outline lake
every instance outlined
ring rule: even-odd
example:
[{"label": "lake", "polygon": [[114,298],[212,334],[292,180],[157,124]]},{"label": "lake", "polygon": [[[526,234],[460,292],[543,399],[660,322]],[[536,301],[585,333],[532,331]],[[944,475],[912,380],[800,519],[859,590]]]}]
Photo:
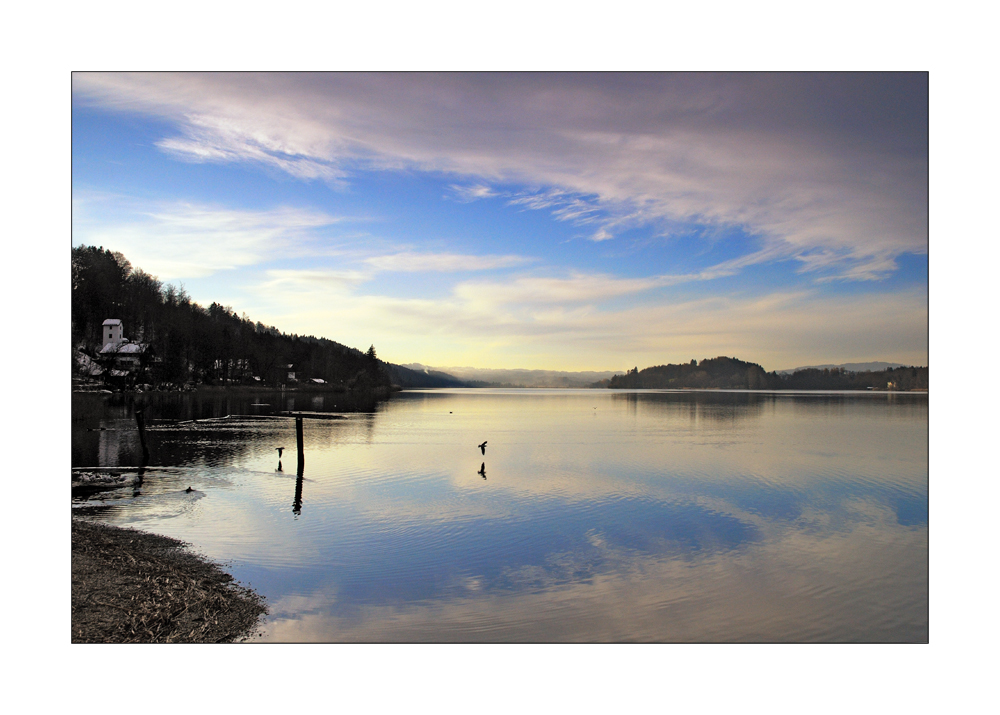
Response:
[{"label": "lake", "polygon": [[[455,389],[405,391],[370,405],[347,404],[342,394],[291,392],[166,394],[73,396],[73,466],[137,466],[140,453],[133,409],[144,405],[151,461],[141,488],[74,502],[74,514],[182,539],[266,597],[270,610],[257,641],[774,642],[926,642],[928,638],[928,396],[920,393],[757,393],[741,391],[660,391]],[[339,419],[304,419],[304,469],[298,479],[294,420],[275,413],[282,410],[341,413]]]}]

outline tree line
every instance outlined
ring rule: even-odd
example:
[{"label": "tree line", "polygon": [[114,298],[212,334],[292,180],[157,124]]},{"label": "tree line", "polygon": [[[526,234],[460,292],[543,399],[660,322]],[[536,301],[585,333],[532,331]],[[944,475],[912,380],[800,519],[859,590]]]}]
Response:
[{"label": "tree line", "polygon": [[427,375],[379,360],[374,345],[366,352],[321,337],[285,334],[215,302],[206,308],[192,301],[184,288],[166,284],[130,263],[123,254],[92,245],[72,248],[71,276],[72,282],[71,317],[74,360],[78,351],[101,363],[102,323],[111,317],[122,320],[126,338],[148,347],[142,354],[139,374],[131,378],[151,383],[228,385],[251,384],[275,386],[288,382],[288,372],[292,370],[299,381],[317,377],[334,386],[349,389],[386,389],[392,384],[408,387],[462,384],[446,377]]},{"label": "tree line", "polygon": [[742,361],[736,358],[720,356],[699,361],[692,359],[689,363],[671,364],[649,367],[640,371],[637,367],[593,386],[615,389],[678,389],[682,388],[719,389],[797,389],[852,390],[879,389],[911,390],[928,388],[928,367],[900,367],[877,371],[850,372],[840,368],[809,368],[788,374],[768,373],[759,364]]}]

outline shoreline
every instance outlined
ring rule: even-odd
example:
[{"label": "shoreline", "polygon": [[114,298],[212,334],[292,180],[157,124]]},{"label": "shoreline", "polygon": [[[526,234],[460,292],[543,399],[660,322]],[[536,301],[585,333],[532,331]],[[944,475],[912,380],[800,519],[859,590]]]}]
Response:
[{"label": "shoreline", "polygon": [[72,540],[71,643],[205,643],[246,641],[254,635],[267,608],[263,598],[249,588],[238,584],[216,564],[190,551],[187,544],[172,538],[73,517],[71,523]]}]

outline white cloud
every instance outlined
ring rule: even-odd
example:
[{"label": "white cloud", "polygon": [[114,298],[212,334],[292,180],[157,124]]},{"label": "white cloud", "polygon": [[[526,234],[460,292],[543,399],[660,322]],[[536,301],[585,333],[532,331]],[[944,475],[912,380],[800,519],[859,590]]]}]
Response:
[{"label": "white cloud", "polygon": [[[162,139],[161,148],[200,161],[252,161],[299,177],[341,181],[351,166],[405,167],[454,173],[471,183],[455,185],[456,195],[468,199],[493,195],[488,186],[504,180],[551,188],[519,202],[526,207],[551,209],[558,219],[582,223],[596,220],[595,208],[610,212],[610,222],[628,216],[632,222],[683,221],[744,228],[791,257],[831,251],[827,270],[844,279],[873,279],[892,270],[891,259],[905,252],[926,253],[927,160],[925,88],[918,75],[712,74],[570,75],[370,74],[73,74],[74,94],[78,99],[173,119],[181,135]],[[605,240],[615,232],[603,224],[590,237]]]},{"label": "white cloud", "polygon": [[263,291],[284,293],[285,295],[298,293],[310,298],[318,292],[324,294],[334,294],[347,293],[353,288],[371,278],[371,274],[353,270],[327,270],[275,269],[266,271],[267,280],[259,287]]},{"label": "white cloud", "polygon": [[660,279],[652,278],[628,279],[599,274],[575,273],[567,278],[551,277],[520,277],[507,281],[469,281],[458,284],[453,291],[456,297],[470,304],[480,305],[487,309],[503,305],[526,304],[533,306],[544,306],[555,304],[595,303],[648,290],[663,284]]},{"label": "white cloud", "polygon": [[73,232],[74,244],[111,246],[120,251],[135,265],[164,280],[209,276],[220,271],[258,264],[282,256],[300,256],[309,252],[316,231],[325,229],[343,220],[318,211],[284,207],[268,210],[240,210],[181,201],[146,204],[125,197],[79,194],[74,199]]},{"label": "white cloud", "polygon": [[531,258],[514,255],[467,255],[448,253],[425,253],[401,252],[395,254],[376,256],[365,259],[365,263],[372,268],[380,271],[401,272],[444,272],[479,271],[519,266],[532,262]]},{"label": "white cloud", "polygon": [[346,173],[334,166],[331,162],[322,160],[300,148],[266,133],[249,130],[239,123],[213,117],[198,116],[181,126],[185,136],[165,138],[155,143],[159,148],[189,161],[235,161],[256,162],[280,170],[300,179],[323,179],[331,182],[343,178]]},{"label": "white cloud", "polygon": [[458,200],[465,203],[487,198],[492,198],[500,195],[488,186],[480,184],[466,186],[464,185],[453,184],[448,187],[451,195]]},{"label": "white cloud", "polygon": [[[515,255],[480,255],[403,251],[372,256],[369,247],[339,248],[323,230],[347,220],[318,211],[285,207],[266,210],[241,210],[182,201],[148,203],[131,198],[114,195],[79,192],[74,199],[74,243],[112,246],[125,254],[133,264],[165,279],[203,277],[224,270],[265,263],[281,258],[338,254],[344,263],[358,263],[359,270],[321,273],[326,276],[350,277],[352,284],[377,272],[446,272],[483,271],[521,266],[534,262],[534,258]],[[368,244],[383,248],[392,246],[369,238]],[[301,271],[300,276],[319,276],[316,271]]]},{"label": "white cloud", "polygon": [[827,282],[839,280],[871,281],[882,279],[893,273],[898,267],[895,259],[891,254],[883,253],[864,255],[851,254],[845,257],[840,261],[842,267],[838,274],[818,278],[817,282]]},{"label": "white cloud", "polygon": [[253,290],[247,312],[291,332],[316,333],[316,326],[331,326],[331,333],[346,344],[376,344],[386,360],[406,362],[416,355],[429,364],[473,364],[483,367],[586,369],[617,369],[712,357],[725,354],[761,363],[768,370],[791,364],[886,359],[922,364],[927,362],[927,292],[833,296],[817,291],[773,292],[758,296],[639,300],[642,294],[673,282],[698,279],[699,275],[627,279],[597,274],[576,274],[566,277],[519,276],[509,281],[473,280],[460,282],[442,299],[393,297],[362,292],[361,277],[290,271],[281,273],[281,283],[272,281]]}]

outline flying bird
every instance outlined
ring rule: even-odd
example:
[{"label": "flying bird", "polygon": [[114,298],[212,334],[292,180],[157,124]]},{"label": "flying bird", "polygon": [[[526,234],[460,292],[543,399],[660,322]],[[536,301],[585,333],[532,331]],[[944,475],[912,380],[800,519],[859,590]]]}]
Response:
[{"label": "flying bird", "polygon": [[477,473],[481,475],[484,479],[486,479],[485,468],[485,463],[483,462],[480,469]]},{"label": "flying bird", "polygon": [[485,450],[487,442],[488,441],[485,441],[481,444],[477,446],[481,449],[483,455],[485,455]]},{"label": "flying bird", "polygon": [[279,460],[281,459],[283,450],[285,448],[281,447],[277,447],[279,448],[275,448],[278,452]]}]

